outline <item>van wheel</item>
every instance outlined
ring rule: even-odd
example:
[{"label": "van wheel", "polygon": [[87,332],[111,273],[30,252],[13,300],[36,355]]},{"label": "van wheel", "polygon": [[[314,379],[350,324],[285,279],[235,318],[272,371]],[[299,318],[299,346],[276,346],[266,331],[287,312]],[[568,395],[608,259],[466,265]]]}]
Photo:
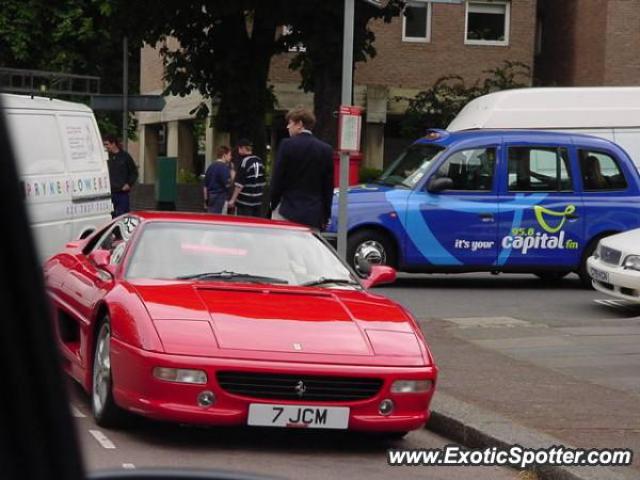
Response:
[{"label": "van wheel", "polygon": [[365,278],[369,275],[371,265],[388,265],[395,268],[397,260],[397,254],[395,246],[391,239],[384,233],[374,230],[361,230],[356,232],[348,237],[347,254],[347,261],[360,277]]},{"label": "van wheel", "polygon": [[109,428],[121,426],[126,418],[124,410],[117,406],[113,397],[113,385],[110,356],[110,348],[111,332],[109,319],[106,315],[100,325],[95,345],[93,367],[91,397],[91,404],[93,415],[97,424],[102,427]]},{"label": "van wheel", "polygon": [[546,282],[555,282],[559,281],[568,275],[571,272],[539,272],[534,274],[542,280]]}]

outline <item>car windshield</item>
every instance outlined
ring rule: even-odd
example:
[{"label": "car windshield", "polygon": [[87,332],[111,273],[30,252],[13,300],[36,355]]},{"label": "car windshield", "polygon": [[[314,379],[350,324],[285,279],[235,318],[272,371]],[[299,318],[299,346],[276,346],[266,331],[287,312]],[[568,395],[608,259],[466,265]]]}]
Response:
[{"label": "car windshield", "polygon": [[[126,274],[127,279],[141,278],[241,282],[296,285],[358,285],[352,274],[341,262],[328,246],[309,231],[238,225],[164,222],[146,224],[129,262]],[[335,283],[326,283],[324,279],[334,279]]]},{"label": "car windshield", "polygon": [[409,188],[414,188],[430,167],[438,156],[444,151],[443,147],[431,144],[414,144],[405,150],[386,170],[380,177],[378,181],[381,183]]}]

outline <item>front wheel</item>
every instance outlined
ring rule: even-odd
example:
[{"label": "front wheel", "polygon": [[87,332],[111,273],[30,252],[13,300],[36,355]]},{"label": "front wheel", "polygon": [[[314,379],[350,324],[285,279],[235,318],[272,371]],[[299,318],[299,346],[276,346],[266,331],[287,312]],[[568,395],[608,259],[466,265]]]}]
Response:
[{"label": "front wheel", "polygon": [[593,289],[592,280],[588,272],[587,263],[588,258],[593,255],[597,247],[599,240],[605,237],[601,237],[593,240],[587,245],[583,254],[580,266],[578,272],[583,288],[588,289]]},{"label": "front wheel", "polygon": [[349,235],[347,249],[347,261],[360,277],[365,278],[369,275],[371,266],[376,265],[388,265],[396,268],[397,255],[394,243],[385,233],[374,230],[361,230]]},{"label": "front wheel", "polygon": [[125,418],[125,412],[116,405],[113,396],[113,383],[111,367],[110,349],[111,331],[109,319],[106,316],[102,321],[99,329],[95,345],[92,377],[91,402],[92,410],[96,423],[100,426],[107,428],[120,426],[123,422]]}]

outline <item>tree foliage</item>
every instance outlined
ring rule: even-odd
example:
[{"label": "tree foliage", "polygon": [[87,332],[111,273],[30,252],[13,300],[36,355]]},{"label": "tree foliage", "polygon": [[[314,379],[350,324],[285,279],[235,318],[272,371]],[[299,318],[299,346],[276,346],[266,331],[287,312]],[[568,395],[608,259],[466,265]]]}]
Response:
[{"label": "tree foliage", "polygon": [[[337,135],[337,121],[335,114],[341,102],[343,36],[344,32],[344,2],[336,0],[327,1],[316,0],[296,3],[289,12],[289,22],[292,28],[291,34],[284,38],[287,46],[294,46],[300,43],[306,48],[294,57],[290,65],[292,69],[299,70],[302,76],[301,89],[314,92],[314,108],[318,123],[315,134],[329,143],[335,144]],[[387,22],[400,14],[405,4],[405,0],[392,0],[382,9],[377,8],[368,3],[358,0],[355,4],[353,59],[355,64],[376,56],[376,51],[374,47],[375,35],[370,27],[372,20],[380,19]]]},{"label": "tree foliage", "polygon": [[397,100],[409,100],[409,106],[402,121],[401,130],[402,135],[411,138],[421,136],[427,128],[445,128],[468,102],[480,96],[500,90],[528,87],[531,76],[531,68],[522,62],[506,61],[501,66],[483,72],[487,77],[467,87],[462,77],[455,75],[450,75],[439,78],[430,89],[418,93],[413,99],[399,98]]},{"label": "tree foliage", "polygon": [[[135,30],[127,31],[128,23],[124,21],[121,10],[114,7],[115,3],[109,0],[0,0],[0,66],[4,67],[48,71],[62,73],[97,76],[101,79],[101,93],[120,93],[122,89],[122,42],[125,35],[131,36],[129,88],[131,92],[137,91],[139,83],[139,56],[136,48],[141,44],[136,39]],[[115,133],[119,130],[119,113],[98,115],[102,132]],[[89,102],[87,97],[75,97],[71,100]],[[44,87],[53,88],[55,84],[50,83]]]},{"label": "tree foliage", "polygon": [[201,118],[213,112],[213,121],[218,129],[232,133],[232,140],[243,135],[253,139],[257,152],[264,154],[266,141],[265,132],[265,115],[274,109],[275,98],[268,82],[269,68],[272,56],[283,49],[283,44],[275,35],[290,2],[283,0],[243,0],[232,2],[224,0],[209,0],[200,2],[164,1],[161,9],[157,8],[154,2],[136,2],[131,8],[152,11],[138,25],[145,41],[152,45],[159,45],[164,59],[166,88],[165,93],[183,96],[199,91],[204,100],[194,112]]}]

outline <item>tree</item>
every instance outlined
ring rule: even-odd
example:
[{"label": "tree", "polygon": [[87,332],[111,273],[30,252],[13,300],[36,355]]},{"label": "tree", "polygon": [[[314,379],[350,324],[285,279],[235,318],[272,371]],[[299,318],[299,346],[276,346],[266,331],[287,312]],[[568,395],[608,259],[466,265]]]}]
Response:
[{"label": "tree", "polygon": [[[122,39],[125,34],[131,35],[127,30],[128,25],[120,15],[120,10],[113,8],[114,2],[106,0],[2,0],[0,11],[0,65],[6,67],[50,71],[54,72],[97,76],[101,78],[101,93],[119,93],[122,88]],[[138,55],[130,55],[130,70],[129,85],[130,91],[137,91],[139,83]],[[112,120],[106,115],[99,115],[102,130],[114,133],[118,130],[119,119],[117,113]],[[87,101],[87,97],[79,97],[72,100]],[[133,45],[138,44],[132,34]]]},{"label": "tree", "polygon": [[470,86],[466,85],[462,77],[455,75],[450,75],[439,78],[430,89],[420,92],[413,99],[399,98],[399,100],[409,100],[409,105],[406,113],[402,120],[401,129],[403,136],[414,138],[424,134],[426,128],[445,128],[468,102],[478,97],[495,91],[529,86],[531,77],[531,68],[522,62],[505,61],[502,65],[493,69],[482,71],[486,76],[482,82],[476,82]]},{"label": "tree", "polygon": [[[153,45],[160,42],[166,70],[165,77],[167,85],[165,93],[184,96],[194,91],[199,91],[205,101],[193,112],[202,117],[210,113],[210,103],[213,108],[214,122],[218,129],[231,132],[233,140],[243,135],[252,139],[259,154],[264,154],[266,142],[265,129],[265,115],[274,108],[275,97],[268,83],[269,66],[273,55],[284,48],[282,42],[276,38],[276,31],[289,4],[286,0],[246,0],[233,2],[211,0],[198,2],[166,1],[160,9],[152,2],[136,2],[131,8],[138,10],[142,8],[152,12],[138,27],[142,30],[144,40]],[[175,38],[179,45],[172,48],[168,41],[169,37]],[[133,14],[133,18],[140,18],[139,14]]]},{"label": "tree", "polygon": [[[335,114],[341,102],[342,66],[342,57],[344,2],[335,0],[329,1],[316,0],[296,3],[289,13],[289,17],[293,32],[285,38],[287,45],[292,46],[302,43],[306,49],[296,55],[290,65],[292,69],[300,70],[302,77],[301,87],[306,91],[314,91],[314,110],[317,118],[316,135],[331,144],[335,145],[337,136],[337,121]],[[404,0],[391,0],[385,8],[379,9],[361,0],[356,0],[355,7],[354,36],[354,65],[376,55],[374,46],[375,34],[369,27],[371,20],[378,19],[388,22],[394,17],[400,14],[405,3]]]}]

